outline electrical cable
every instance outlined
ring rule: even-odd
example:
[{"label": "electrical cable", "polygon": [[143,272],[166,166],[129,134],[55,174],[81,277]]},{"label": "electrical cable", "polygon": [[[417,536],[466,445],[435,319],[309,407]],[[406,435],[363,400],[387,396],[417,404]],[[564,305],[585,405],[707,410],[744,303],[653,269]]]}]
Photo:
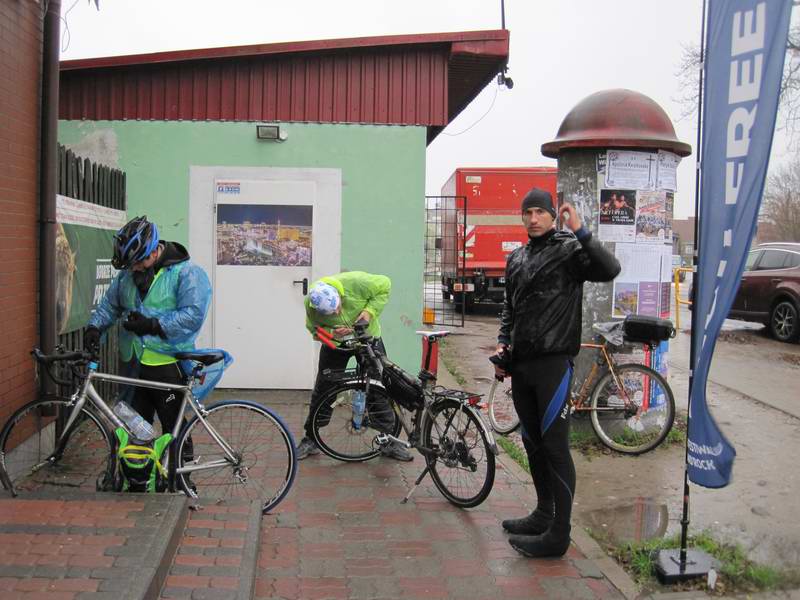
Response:
[{"label": "electrical cable", "polygon": [[61,48],[61,52],[64,53],[69,47],[71,39],[71,35],[69,26],[67,21],[67,17],[71,11],[75,8],[79,0],[74,0],[73,4],[68,8],[60,18],[64,25],[64,33],[62,36]]},{"label": "electrical cable", "polygon": [[451,137],[459,136],[467,132],[483,120],[491,111],[495,103],[498,93],[498,87],[495,87],[495,92],[492,100],[490,105],[484,114],[467,128],[457,133],[448,133],[444,131],[440,132],[444,135]]}]

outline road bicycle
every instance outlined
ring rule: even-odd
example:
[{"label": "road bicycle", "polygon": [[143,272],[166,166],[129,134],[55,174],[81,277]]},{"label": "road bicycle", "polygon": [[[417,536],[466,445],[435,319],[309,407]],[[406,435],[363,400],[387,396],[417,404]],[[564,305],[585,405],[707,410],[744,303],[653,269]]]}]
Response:
[{"label": "road bicycle", "polygon": [[[381,453],[381,447],[393,442],[418,451],[425,458],[425,467],[402,502],[406,503],[426,475],[430,474],[435,485],[449,502],[463,508],[475,507],[487,498],[494,483],[497,448],[491,431],[479,414],[480,395],[458,390],[450,390],[436,385],[439,340],[448,335],[448,331],[418,331],[423,343],[423,357],[419,377],[414,377],[389,360],[374,339],[367,334],[364,326],[357,325],[352,336],[342,339],[338,347],[324,329],[317,329],[318,338],[331,348],[351,352],[356,356],[357,368],[342,371],[326,370],[322,375],[330,387],[323,395],[312,417],[313,438],[325,454],[337,460],[355,462],[373,459]],[[405,432],[407,440],[399,438],[401,430]]]},{"label": "road bicycle", "polygon": [[[97,381],[171,391],[181,405],[163,466],[168,491],[182,491],[192,498],[218,502],[235,497],[261,501],[265,513],[279,504],[286,496],[294,481],[297,470],[296,448],[292,434],[280,417],[268,408],[254,402],[242,400],[225,400],[205,406],[193,393],[194,389],[210,392],[230,360],[230,356],[221,350],[177,353],[174,358],[189,366],[185,385],[175,385],[99,372],[95,355],[83,351],[65,352],[60,349],[48,356],[35,348],[32,353],[39,368],[53,381],[74,391],[70,397],[45,395],[18,409],[0,430],[0,468],[2,485],[14,495],[19,491],[55,486],[85,488],[93,484],[97,490],[114,489],[118,477],[116,429],[121,427],[132,437],[130,430],[98,393],[94,385]],[[210,374],[214,381],[204,381]]]},{"label": "road bicycle", "polygon": [[[652,368],[638,363],[618,364],[609,349],[626,343],[616,324],[596,324],[593,328],[596,334],[594,343],[581,343],[581,349],[597,350],[597,357],[577,394],[572,394],[569,400],[572,414],[578,417],[590,415],[592,428],[602,443],[613,450],[626,454],[637,455],[651,450],[661,444],[674,424],[675,406],[673,392],[664,378]],[[511,376],[500,381],[495,377],[488,395],[488,414],[491,427],[500,434],[510,433],[520,425],[513,403],[511,391]],[[646,342],[652,350],[659,342],[651,340]]]}]

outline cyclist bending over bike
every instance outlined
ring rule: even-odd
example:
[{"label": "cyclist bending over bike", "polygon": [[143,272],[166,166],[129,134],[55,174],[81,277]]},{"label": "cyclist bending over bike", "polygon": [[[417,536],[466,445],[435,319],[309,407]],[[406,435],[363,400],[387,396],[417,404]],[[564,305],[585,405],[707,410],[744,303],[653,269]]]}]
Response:
[{"label": "cyclist bending over bike", "polygon": [[[90,318],[84,334],[84,347],[91,352],[98,352],[102,333],[120,319],[125,318],[119,341],[122,375],[171,384],[183,384],[183,374],[173,354],[194,350],[194,342],[205,320],[210,303],[211,288],[208,276],[202,268],[192,262],[185,247],[178,243],[159,240],[158,227],[144,216],[132,219],[115,234],[112,264],[119,272]],[[123,389],[120,398],[126,400],[152,425],[156,412],[164,432],[173,431],[182,402],[172,392],[141,387]],[[191,440],[186,441],[184,458],[192,458]]]},{"label": "cyclist bending over bike", "polygon": [[[379,317],[389,298],[392,282],[387,276],[355,271],[351,271],[323,278],[313,284],[305,300],[306,316],[306,327],[316,340],[316,328],[321,327],[331,332],[336,340],[351,333],[355,322],[364,321],[370,323],[366,331],[376,339],[381,351],[385,353],[381,335]],[[343,370],[354,355],[352,351],[330,348],[323,344],[320,351],[316,382],[311,394],[309,414],[304,426],[305,434],[298,447],[298,461],[321,451],[313,440],[313,415],[326,390],[331,386],[322,374],[326,369]],[[403,461],[413,461],[411,454],[398,443],[390,442],[380,449],[384,456]],[[376,407],[376,412],[392,411],[390,407]]]},{"label": "cyclist bending over bike", "polygon": [[619,274],[620,266],[615,257],[592,238],[591,233],[584,228],[573,206],[566,203],[559,209],[569,232],[555,230],[556,213],[550,193],[534,187],[524,198],[521,205],[522,221],[530,238],[528,244],[512,252],[507,259],[505,298],[496,352],[491,358],[498,377],[512,374],[512,398],[522,426],[521,431],[537,496],[537,509],[526,517],[502,521],[503,528],[512,534],[508,542],[521,554],[533,557],[562,556],[568,548],[570,540],[570,524],[576,477],[568,441],[569,413],[567,403],[574,358],[580,350],[583,282],[588,281],[610,281]]}]

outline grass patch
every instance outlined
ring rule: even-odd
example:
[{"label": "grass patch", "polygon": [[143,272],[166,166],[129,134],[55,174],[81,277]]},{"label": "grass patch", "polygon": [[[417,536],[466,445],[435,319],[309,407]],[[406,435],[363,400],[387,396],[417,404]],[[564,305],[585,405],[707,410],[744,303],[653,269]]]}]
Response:
[{"label": "grass patch", "polygon": [[453,377],[460,386],[467,386],[468,380],[461,373],[456,365],[452,362],[452,358],[447,354],[446,350],[447,344],[445,339],[440,340],[441,348],[440,357],[442,362],[447,370]]},{"label": "grass patch", "polygon": [[[709,532],[703,532],[695,536],[689,536],[688,547],[705,551],[718,561],[717,573],[718,577],[715,589],[706,591],[714,595],[736,594],[781,589],[792,589],[800,586],[800,570],[782,570],[756,563],[748,559],[741,545],[720,542],[714,539]],[[676,535],[672,537],[645,542],[616,544],[606,535],[591,531],[589,532],[605,549],[632,577],[641,588],[651,589],[660,588],[654,573],[654,567],[657,552],[662,549],[675,549],[680,547],[680,536]],[[680,590],[706,590],[708,582],[703,578],[674,585],[669,589]]]},{"label": "grass patch", "polygon": [[588,428],[584,426],[583,421],[579,424],[573,422],[569,432],[569,442],[571,448],[578,451],[587,456],[590,456],[602,451],[605,447],[597,437],[593,429]]},{"label": "grass patch", "polygon": [[521,467],[529,474],[531,473],[529,463],[525,451],[517,446],[515,443],[503,435],[496,436],[496,440],[499,446]]},{"label": "grass patch", "polygon": [[662,445],[671,445],[676,444],[685,445],[687,432],[687,424],[685,416],[677,413],[672,427],[668,433]]}]

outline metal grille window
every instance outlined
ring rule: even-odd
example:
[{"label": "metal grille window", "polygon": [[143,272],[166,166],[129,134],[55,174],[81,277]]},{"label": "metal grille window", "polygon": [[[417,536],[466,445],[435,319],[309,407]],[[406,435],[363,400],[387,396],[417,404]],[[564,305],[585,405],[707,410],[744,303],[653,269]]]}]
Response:
[{"label": "metal grille window", "polygon": [[464,236],[466,229],[466,198],[462,196],[426,196],[425,251],[423,322],[428,325],[440,325],[462,327],[464,323],[464,310],[463,293],[465,257]]}]

